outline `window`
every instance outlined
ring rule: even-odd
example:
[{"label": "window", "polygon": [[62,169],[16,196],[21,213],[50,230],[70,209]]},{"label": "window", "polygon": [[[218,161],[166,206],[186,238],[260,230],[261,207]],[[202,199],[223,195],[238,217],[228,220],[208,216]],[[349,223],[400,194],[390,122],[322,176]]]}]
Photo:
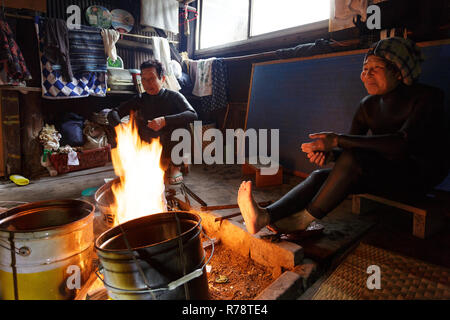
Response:
[{"label": "window", "polygon": [[279,0],[275,1],[271,0],[253,0],[252,3],[251,26],[251,31],[250,35],[253,36],[289,28],[298,26],[314,22],[329,19],[330,9],[330,0],[316,0],[312,1],[306,0]]},{"label": "window", "polygon": [[225,45],[235,42],[250,39],[265,34],[328,19],[330,14],[330,0],[220,0],[201,0],[198,50],[216,46]]},{"label": "window", "polygon": [[206,48],[246,39],[248,34],[248,22],[249,2],[244,0],[203,0],[200,16],[201,22],[200,44],[201,48]]}]

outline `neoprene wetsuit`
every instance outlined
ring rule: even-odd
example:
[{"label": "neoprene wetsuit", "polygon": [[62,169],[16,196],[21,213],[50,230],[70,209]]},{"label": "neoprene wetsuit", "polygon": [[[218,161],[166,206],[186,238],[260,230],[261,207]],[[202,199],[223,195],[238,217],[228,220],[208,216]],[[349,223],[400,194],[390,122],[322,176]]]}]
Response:
[{"label": "neoprene wetsuit", "polygon": [[[302,182],[291,190],[276,202],[266,208],[269,214],[271,223],[302,210],[306,208],[310,214],[319,219],[323,217],[340,204],[349,194],[368,192],[381,195],[400,195],[423,194],[444,179],[449,174],[449,158],[450,142],[448,125],[444,107],[443,92],[436,88],[419,84],[408,86],[400,83],[395,89],[384,95],[369,95],[362,100],[353,120],[349,135],[338,135],[338,146],[340,150],[333,168],[320,169],[313,172]],[[372,135],[365,135],[370,131]]]},{"label": "neoprene wetsuit", "polygon": [[[171,141],[171,135],[174,130],[178,128],[188,128],[189,123],[197,119],[197,113],[182,94],[168,89],[162,88],[157,95],[151,95],[144,93],[141,97],[137,96],[123,103],[117,108],[108,113],[108,120],[111,126],[117,126],[121,121],[120,119],[134,111],[139,134],[142,140],[149,142],[154,138],[160,137],[160,141],[163,146],[162,158],[170,158],[171,148],[178,142]],[[163,116],[165,117],[166,125],[160,131],[155,131],[147,127],[148,121]]]}]

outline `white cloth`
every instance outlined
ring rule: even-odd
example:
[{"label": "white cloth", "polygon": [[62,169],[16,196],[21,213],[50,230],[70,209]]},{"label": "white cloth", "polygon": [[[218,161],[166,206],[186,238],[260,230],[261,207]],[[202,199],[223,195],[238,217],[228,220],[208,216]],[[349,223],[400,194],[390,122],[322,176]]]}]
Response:
[{"label": "white cloth", "polygon": [[172,71],[171,62],[170,48],[169,43],[166,38],[158,37],[152,37],[151,39],[152,43],[154,59],[162,63],[166,72],[165,78],[165,82],[163,84],[164,87],[175,91],[180,91],[181,87],[178,82]]},{"label": "white cloth", "polygon": [[170,65],[172,72],[177,79],[180,79],[182,76],[182,68],[180,64],[175,60],[171,60]]},{"label": "white cloth", "polygon": [[76,152],[72,150],[72,151],[68,153],[68,160],[67,165],[71,165],[78,166],[79,164],[79,160]]},{"label": "white cloth", "polygon": [[179,2],[175,0],[141,0],[141,17],[140,21],[141,25],[147,26],[154,27],[172,32],[178,35],[179,23],[178,17],[179,7]]},{"label": "white cloth", "polygon": [[357,14],[362,15],[362,22],[366,21],[367,15],[368,0],[335,0],[335,9],[334,18],[343,20],[347,19],[351,19]]},{"label": "white cloth", "polygon": [[117,53],[116,49],[115,44],[118,40],[120,36],[120,33],[115,30],[109,29],[102,29],[101,33],[103,40],[105,51],[105,52],[112,61],[116,61],[117,57]]},{"label": "white cloth", "polygon": [[190,73],[193,77],[192,81],[194,82],[194,87],[192,93],[193,94],[200,97],[212,95],[212,74],[211,76],[212,65],[213,61],[217,58],[213,57],[213,58],[197,60],[198,61],[192,60],[189,62],[190,66],[190,70],[193,70]]}]

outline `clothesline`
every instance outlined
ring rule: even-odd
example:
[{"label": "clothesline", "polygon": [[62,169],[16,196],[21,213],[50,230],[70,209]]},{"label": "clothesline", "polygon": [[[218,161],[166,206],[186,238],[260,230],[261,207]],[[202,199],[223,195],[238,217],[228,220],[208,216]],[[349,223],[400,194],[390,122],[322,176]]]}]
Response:
[{"label": "clothesline", "polygon": [[[25,19],[34,20],[35,18],[30,16],[18,15],[13,14],[5,13],[5,16],[21,19]],[[134,34],[129,34],[121,33],[121,36],[132,37],[136,38],[151,39],[152,37],[153,36],[149,36]],[[100,31],[86,31],[84,32],[95,33],[99,33],[102,31],[98,30]],[[178,41],[172,40],[168,40],[169,43],[178,43]]]}]

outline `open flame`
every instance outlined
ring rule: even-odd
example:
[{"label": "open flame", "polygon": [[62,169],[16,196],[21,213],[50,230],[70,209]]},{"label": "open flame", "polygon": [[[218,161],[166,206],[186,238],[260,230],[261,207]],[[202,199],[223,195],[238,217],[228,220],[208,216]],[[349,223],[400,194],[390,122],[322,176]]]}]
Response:
[{"label": "open flame", "polygon": [[114,212],[116,216],[115,223],[120,224],[130,220],[148,215],[167,211],[167,203],[165,198],[164,171],[161,167],[160,160],[162,149],[159,139],[153,139],[150,144],[140,139],[133,114],[130,114],[130,119],[128,124],[119,124],[115,129],[117,136],[117,147],[111,151],[112,161],[116,175],[120,177],[120,182],[112,186],[115,201],[111,206],[111,212]]}]

